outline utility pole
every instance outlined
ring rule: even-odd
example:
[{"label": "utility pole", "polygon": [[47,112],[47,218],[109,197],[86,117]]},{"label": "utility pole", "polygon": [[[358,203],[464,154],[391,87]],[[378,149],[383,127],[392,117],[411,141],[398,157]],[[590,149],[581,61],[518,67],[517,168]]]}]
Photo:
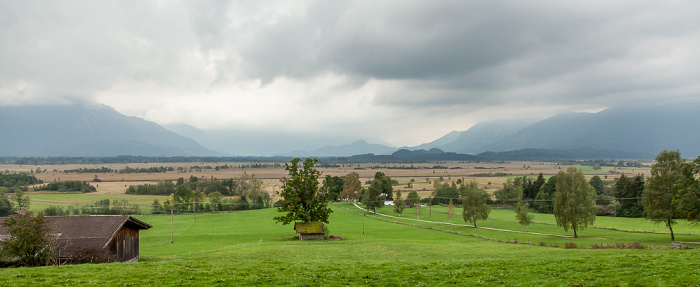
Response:
[{"label": "utility pole", "polygon": [[171,245],[173,242],[173,229],[174,231],[173,222],[173,210],[171,206]]}]

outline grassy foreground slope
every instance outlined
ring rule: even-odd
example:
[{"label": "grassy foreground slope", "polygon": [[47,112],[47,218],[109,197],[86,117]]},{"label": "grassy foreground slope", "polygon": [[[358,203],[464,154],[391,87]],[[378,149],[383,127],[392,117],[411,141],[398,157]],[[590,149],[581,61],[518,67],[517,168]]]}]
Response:
[{"label": "grassy foreground slope", "polygon": [[366,218],[364,236],[362,232],[362,217],[335,206],[330,225],[331,233],[345,238],[339,241],[295,241],[293,227],[275,224],[271,218],[277,213],[272,209],[223,214],[199,214],[194,222],[194,215],[176,215],[173,222],[175,242],[171,244],[170,216],[139,216],[155,227],[141,234],[142,262],[4,269],[0,270],[0,286],[45,285],[153,286],[318,285],[330,286],[345,285],[395,286],[470,285],[502,286],[563,285],[673,286],[696,285],[700,283],[700,250],[671,250],[569,249],[502,243]]}]

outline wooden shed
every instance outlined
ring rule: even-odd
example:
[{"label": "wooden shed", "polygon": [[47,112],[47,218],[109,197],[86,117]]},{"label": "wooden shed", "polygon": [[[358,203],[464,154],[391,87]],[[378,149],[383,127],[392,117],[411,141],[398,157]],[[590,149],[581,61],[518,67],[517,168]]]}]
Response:
[{"label": "wooden shed", "polygon": [[[44,217],[50,230],[50,234],[57,239],[57,256],[59,260],[68,260],[102,252],[108,252],[116,261],[127,262],[138,261],[140,256],[139,249],[139,230],[150,229],[152,226],[131,216],[125,215],[93,215],[91,216],[50,216]],[[0,238],[10,236],[6,227],[0,227]]]},{"label": "wooden shed", "polygon": [[323,222],[308,222],[306,223],[296,222],[294,227],[295,231],[299,234],[299,240],[314,239],[320,240],[324,240]]}]

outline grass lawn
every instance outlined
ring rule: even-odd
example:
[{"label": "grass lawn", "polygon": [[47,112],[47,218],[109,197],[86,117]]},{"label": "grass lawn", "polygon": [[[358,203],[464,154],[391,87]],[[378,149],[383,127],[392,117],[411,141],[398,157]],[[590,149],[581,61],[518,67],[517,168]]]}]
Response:
[{"label": "grass lawn", "polygon": [[[700,250],[638,249],[569,249],[507,243],[384,221],[365,217],[363,234],[363,217],[346,205],[334,206],[329,225],[331,233],[344,237],[339,241],[297,241],[292,227],[274,223],[272,219],[277,213],[274,209],[215,214],[194,215],[175,215],[173,221],[174,241],[171,245],[171,217],[167,215],[137,216],[155,227],[141,233],[141,263],[91,264],[29,268],[0,269],[0,286],[62,285],[135,286],[224,286],[237,285],[332,286],[355,285],[384,286],[482,285],[487,286],[650,286],[687,286],[700,284]],[[608,237],[613,231],[600,229],[601,234]],[[508,222],[504,220],[485,220],[496,222]],[[458,215],[452,221],[462,221]],[[653,234],[639,233],[644,236]]]},{"label": "grass lawn", "polygon": [[[573,231],[564,229],[556,226],[556,222],[552,214],[545,214],[533,213],[535,223],[530,224],[525,233],[525,227],[519,224],[512,209],[495,209],[490,212],[488,220],[477,221],[478,228],[473,228],[473,224],[465,222],[461,214],[463,210],[459,207],[455,207],[455,214],[452,218],[453,225],[443,224],[451,221],[446,213],[447,208],[442,206],[422,207],[418,218],[428,222],[416,221],[415,208],[406,208],[400,218],[394,218],[399,214],[393,213],[393,206],[387,206],[376,211],[393,217],[388,217],[377,215],[370,215],[386,220],[440,230],[446,230],[502,242],[512,241],[516,240],[522,243],[541,244],[552,246],[563,246],[567,243],[574,243],[583,247],[588,247],[594,244],[602,245],[606,244],[610,245],[620,243],[630,244],[636,242],[640,242],[648,247],[661,248],[670,246],[670,236],[666,227],[641,218],[630,218],[596,217],[595,228],[589,227],[578,232],[579,238],[573,238]],[[676,241],[686,242],[690,246],[700,246],[700,227],[680,219],[674,227]],[[344,206],[352,211],[357,210],[354,206],[345,204]],[[502,231],[493,229],[509,230]]]},{"label": "grass lawn", "polygon": [[92,204],[96,201],[104,199],[109,199],[110,201],[119,200],[128,200],[129,204],[134,204],[138,205],[142,213],[151,213],[151,205],[154,199],[157,199],[162,202],[170,197],[166,196],[150,195],[107,194],[74,193],[27,193],[31,200],[30,209],[36,212],[47,208],[50,206],[62,206],[64,209],[71,205],[75,206],[76,204],[81,205]]}]

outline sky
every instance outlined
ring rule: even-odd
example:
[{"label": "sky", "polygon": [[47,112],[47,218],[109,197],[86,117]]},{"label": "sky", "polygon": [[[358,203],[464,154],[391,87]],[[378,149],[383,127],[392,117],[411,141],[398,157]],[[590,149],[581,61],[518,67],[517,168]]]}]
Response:
[{"label": "sky", "polygon": [[126,115],[136,116],[162,124],[184,123],[202,129],[224,129],[310,133],[381,140],[396,146],[412,146],[431,141],[454,130],[466,130],[477,122],[501,119],[546,118],[565,111],[594,112],[609,107],[630,104],[694,100],[700,93],[700,1],[448,1],[27,1],[0,1],[0,105],[22,105],[83,103],[109,106]]}]

